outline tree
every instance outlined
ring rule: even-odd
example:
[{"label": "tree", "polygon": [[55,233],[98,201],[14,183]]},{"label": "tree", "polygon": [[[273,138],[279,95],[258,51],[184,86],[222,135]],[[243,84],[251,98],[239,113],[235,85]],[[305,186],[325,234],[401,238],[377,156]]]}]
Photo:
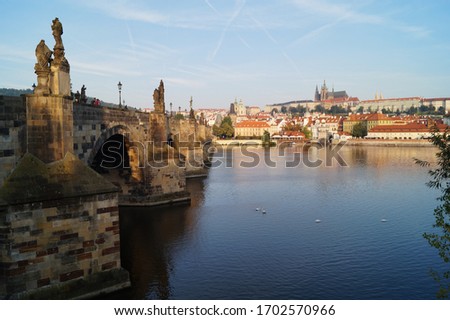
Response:
[{"label": "tree", "polygon": [[184,118],[183,114],[179,113],[177,113],[174,117],[175,120],[184,120]]},{"label": "tree", "polygon": [[[430,142],[440,150],[436,153],[437,161],[437,165],[436,169],[429,170],[429,174],[432,178],[427,184],[428,187],[438,189],[442,194],[437,200],[441,202],[439,206],[435,208],[434,212],[435,222],[433,226],[437,232],[432,232],[424,233],[423,236],[428,242],[430,246],[438,250],[439,255],[445,263],[450,263],[450,171],[450,130],[446,129],[444,133],[440,133],[438,127],[432,128]],[[432,271],[433,276],[439,285],[439,289],[437,293],[437,298],[449,298],[450,290],[450,270],[439,273],[436,271]],[[417,164],[429,167],[430,163],[415,158]]]},{"label": "tree", "polygon": [[365,123],[361,122],[355,124],[352,129],[352,136],[357,137],[361,137],[361,138],[366,136],[367,134],[367,127]]},{"label": "tree", "polygon": [[262,140],[262,144],[265,145],[270,145],[270,139],[271,141],[270,133],[266,130],[264,130],[264,132],[261,138]]},{"label": "tree", "polygon": [[290,113],[294,114],[298,114],[299,112],[298,108],[296,107],[290,107],[289,110]]},{"label": "tree", "polygon": [[364,107],[362,106],[360,106],[357,111],[359,113],[364,113]]},{"label": "tree", "polygon": [[333,105],[330,109],[330,113],[334,115],[339,114],[343,114],[347,113],[347,111],[344,107],[336,105]]},{"label": "tree", "polygon": [[230,116],[226,116],[226,118],[225,116],[221,123],[221,126],[225,124],[230,124],[228,125],[232,126],[232,120]]},{"label": "tree", "polygon": [[213,134],[220,137],[225,137],[229,138],[233,137],[234,133],[234,129],[232,125],[232,121],[230,117],[228,116],[222,120],[220,126],[214,125],[212,131],[213,129]]},{"label": "tree", "polygon": [[222,123],[221,126],[222,131],[222,135],[228,137],[226,138],[230,138],[233,137],[234,133],[234,129],[230,124],[226,122],[227,123]]},{"label": "tree", "polygon": [[419,108],[419,112],[423,114],[426,113],[427,113],[431,110],[430,109],[429,107],[425,105],[421,105]]},{"label": "tree", "polygon": [[286,106],[282,106],[281,109],[281,113],[285,113],[283,114],[287,113],[287,107]]},{"label": "tree", "polygon": [[411,106],[407,112],[409,115],[413,115],[417,113],[418,112],[418,108],[413,106]]},{"label": "tree", "polygon": [[307,111],[306,107],[300,105],[299,104],[297,108],[299,113],[299,114],[304,115]]},{"label": "tree", "polygon": [[315,111],[319,113],[323,113],[325,110],[325,108],[321,105],[319,104],[315,106]]},{"label": "tree", "polygon": [[312,132],[307,128],[309,127],[304,126],[302,130],[302,131],[305,135],[306,140],[307,139],[310,139],[312,136]]},{"label": "tree", "polygon": [[215,136],[220,136],[222,135],[222,131],[220,127],[214,124],[212,128],[212,131]]}]

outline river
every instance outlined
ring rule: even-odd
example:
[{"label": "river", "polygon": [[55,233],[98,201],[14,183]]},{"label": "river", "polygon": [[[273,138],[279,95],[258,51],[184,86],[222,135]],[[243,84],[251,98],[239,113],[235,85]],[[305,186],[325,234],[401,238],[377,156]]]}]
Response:
[{"label": "river", "polygon": [[433,161],[436,149],[429,147],[418,148],[406,147],[344,147],[339,150],[309,148],[305,151],[300,145],[283,148],[258,148],[242,150],[238,147],[217,154],[207,177],[188,180],[188,188],[192,195],[192,205],[145,208],[125,208],[120,210],[122,265],[130,272],[132,287],[115,295],[116,299],[434,299],[439,286],[430,275],[431,268],[442,270],[443,266],[436,250],[429,246],[422,234],[433,229],[433,211],[437,204],[438,192],[424,185],[429,179],[426,169],[415,164],[414,158]]}]

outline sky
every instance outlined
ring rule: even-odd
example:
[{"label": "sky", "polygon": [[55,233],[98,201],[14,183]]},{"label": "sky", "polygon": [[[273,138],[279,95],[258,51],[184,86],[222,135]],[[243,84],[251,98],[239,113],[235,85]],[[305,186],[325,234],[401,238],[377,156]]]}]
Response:
[{"label": "sky", "polygon": [[63,25],[63,41],[66,57],[70,64],[72,88],[75,93],[85,84],[87,95],[108,102],[118,103],[119,97],[117,82],[123,83],[122,98],[127,105],[140,108],[153,107],[153,91],[163,79],[165,86],[166,109],[172,103],[174,111],[180,108],[187,109],[192,95],[194,108],[229,108],[230,103],[237,99],[249,106],[258,106],[295,100],[313,99],[316,85],[320,87],[325,79],[329,89],[346,90],[348,94],[362,100],[374,98],[375,94],[381,92],[385,98],[418,96],[423,97],[450,97],[450,0],[426,0],[363,0],[353,1],[333,0],[115,0],[0,0],[0,88],[27,89],[37,80],[34,72],[35,48],[42,38],[52,50],[55,43],[51,31],[52,20],[57,16]]}]

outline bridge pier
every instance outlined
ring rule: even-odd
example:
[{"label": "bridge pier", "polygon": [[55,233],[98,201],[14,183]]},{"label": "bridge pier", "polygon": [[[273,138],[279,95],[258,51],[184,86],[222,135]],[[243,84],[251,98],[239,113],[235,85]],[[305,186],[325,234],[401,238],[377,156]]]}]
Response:
[{"label": "bridge pier", "polygon": [[[64,49],[59,35],[54,51],[50,51],[43,40],[37,45],[35,71],[38,76],[38,86],[33,95],[26,95],[26,152],[9,175],[4,180],[0,188],[0,299],[56,299],[85,298],[101,292],[108,292],[130,285],[128,272],[121,268],[118,201],[118,188],[91,169],[73,154],[73,102],[70,96],[70,85],[69,64],[64,55]],[[54,23],[60,22],[55,18]]]},{"label": "bridge pier", "polygon": [[[56,44],[52,51],[41,41],[36,48],[37,62],[34,69],[38,79],[34,94],[24,96],[25,100],[0,98],[0,117],[5,125],[0,130],[0,137],[7,148],[0,153],[0,165],[3,169],[0,175],[0,299],[48,299],[87,298],[102,292],[107,292],[130,285],[128,272],[121,268],[118,209],[120,205],[143,206],[181,201],[190,202],[190,196],[186,189],[186,175],[202,165],[203,150],[199,142],[207,135],[205,127],[198,127],[194,119],[187,122],[170,123],[165,113],[163,81],[154,92],[155,111],[150,114],[137,110],[75,105],[75,111],[70,93],[70,65],[65,57],[61,36],[54,33]],[[108,181],[107,174],[101,175],[92,169],[99,153],[104,156],[102,147],[110,140],[122,143],[118,175],[119,181]],[[177,135],[176,142],[168,144],[170,134]],[[54,19],[57,26],[60,20]]]},{"label": "bridge pier", "polygon": [[117,188],[85,165],[68,152],[62,160],[46,164],[29,153],[23,157],[14,171],[6,180],[0,191],[0,286],[0,299],[59,299],[87,297],[100,292],[108,292],[130,285],[127,272],[121,268],[120,259],[119,217]]}]

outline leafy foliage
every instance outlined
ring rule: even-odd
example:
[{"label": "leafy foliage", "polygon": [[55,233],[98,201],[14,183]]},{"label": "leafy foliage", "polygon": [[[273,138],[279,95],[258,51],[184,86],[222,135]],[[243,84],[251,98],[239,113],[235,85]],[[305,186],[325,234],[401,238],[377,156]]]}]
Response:
[{"label": "leafy foliage", "polygon": [[308,129],[309,128],[305,126],[302,128],[302,132],[305,134],[305,138],[307,139],[311,139],[312,135],[312,132]]},{"label": "leafy foliage", "polygon": [[265,144],[269,144],[271,139],[270,138],[270,133],[266,130],[264,130],[264,132],[261,139],[262,139],[262,143]]},{"label": "leafy foliage", "polygon": [[229,138],[233,137],[234,133],[234,129],[232,125],[232,121],[230,117],[228,116],[222,120],[220,126],[214,125],[213,128],[213,134],[224,138]]},{"label": "leafy foliage", "polygon": [[[450,263],[450,184],[449,180],[450,176],[450,131],[447,129],[444,133],[440,133],[438,129],[434,126],[430,140],[439,150],[436,154],[437,160],[437,167],[428,171],[432,179],[426,184],[431,188],[439,189],[443,194],[437,199],[442,202],[434,211],[435,222],[433,225],[436,231],[432,233],[424,233],[423,237],[427,240],[430,245],[438,250],[439,255],[445,263]],[[450,290],[450,270],[440,274],[434,270],[432,273],[435,280],[439,282],[440,288],[437,294],[437,298],[449,298]],[[415,159],[417,164],[424,166],[430,166],[428,162],[417,159]]]},{"label": "leafy foliage", "polygon": [[365,137],[367,134],[367,128],[365,124],[361,122],[359,122],[353,126],[351,134],[355,137]]}]

